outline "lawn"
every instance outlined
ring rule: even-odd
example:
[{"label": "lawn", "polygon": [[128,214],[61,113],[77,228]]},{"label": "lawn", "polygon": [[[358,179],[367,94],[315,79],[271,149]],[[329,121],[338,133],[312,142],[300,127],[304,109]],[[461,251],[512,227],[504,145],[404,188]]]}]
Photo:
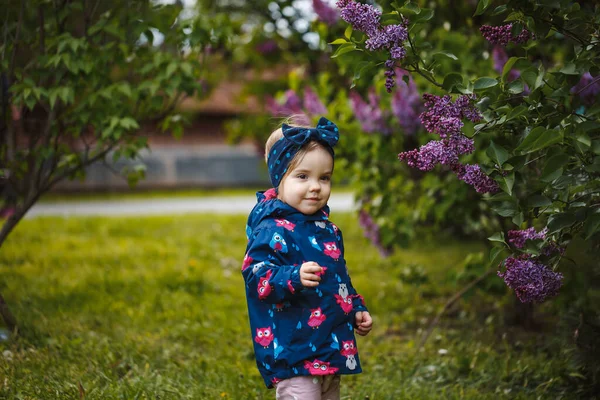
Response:
[{"label": "lawn", "polygon": [[[0,289],[21,324],[21,337],[0,342],[0,399],[275,399],[275,393],[265,388],[255,367],[240,268],[246,242],[243,216],[184,215],[169,217],[127,218],[37,218],[21,222],[0,251]],[[494,297],[477,291],[451,308],[422,350],[417,352],[418,337],[448,297],[461,288],[467,253],[481,251],[482,244],[442,238],[421,240],[384,261],[363,237],[353,215],[333,213],[332,218],[344,230],[346,254],[354,284],[365,297],[376,324],[370,336],[357,338],[365,373],[343,379],[342,399],[525,399],[570,398],[564,377],[570,370],[548,332],[528,332],[515,327],[505,328],[502,321],[505,305],[511,302],[511,293]],[[500,278],[490,277],[491,286]]]}]

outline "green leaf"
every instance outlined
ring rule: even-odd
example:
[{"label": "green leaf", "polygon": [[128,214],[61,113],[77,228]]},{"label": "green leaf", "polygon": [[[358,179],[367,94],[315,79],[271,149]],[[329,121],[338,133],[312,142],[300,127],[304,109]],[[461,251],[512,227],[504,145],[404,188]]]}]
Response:
[{"label": "green leaf", "polygon": [[353,28],[352,25],[347,25],[349,26],[345,29],[344,36],[345,37],[348,39],[350,39],[353,32]]},{"label": "green leaf", "polygon": [[500,257],[499,256],[505,251],[504,247],[495,246],[490,250],[489,259],[490,264],[495,265]]},{"label": "green leaf", "polygon": [[505,243],[506,245],[504,234],[503,232],[498,232],[487,238],[489,241],[496,242]]},{"label": "green leaf", "polygon": [[[458,60],[458,57],[451,53],[444,51],[439,51],[432,54],[432,58],[441,58],[438,56],[443,56],[449,58],[453,60]],[[437,56],[439,57],[436,57]]]},{"label": "green leaf", "polygon": [[512,69],[514,64],[519,60],[523,58],[520,57],[511,57],[504,65],[501,77],[502,81],[506,81],[506,78]]},{"label": "green leaf", "polygon": [[499,183],[499,185],[503,191],[510,195],[512,195],[512,191],[515,181],[515,174],[516,173],[512,172],[502,177]]},{"label": "green leaf", "polygon": [[545,196],[541,195],[535,195],[528,197],[526,201],[527,206],[531,208],[540,207],[544,207],[548,206],[552,204],[551,200]]},{"label": "green leaf", "polygon": [[556,179],[561,176],[563,171],[563,167],[569,162],[570,157],[566,154],[557,154],[548,158],[545,163],[540,180],[544,182],[550,182]]},{"label": "green leaf", "polygon": [[509,156],[507,150],[491,141],[489,146],[486,151],[486,154],[500,166],[502,166]]},{"label": "green leaf", "polygon": [[518,146],[516,150],[521,152],[528,153],[536,151],[562,141],[563,137],[562,131],[553,129],[549,130],[543,127],[538,126],[531,130],[531,131],[525,138],[522,143]]},{"label": "green leaf", "polygon": [[416,14],[418,14],[422,11],[421,10],[417,4],[411,1],[409,3],[404,6],[404,8],[405,8]]},{"label": "green leaf", "polygon": [[339,38],[333,41],[328,44],[334,45],[338,45],[346,43],[348,43],[347,39]]},{"label": "green leaf", "polygon": [[[512,94],[518,94],[523,92],[524,90],[524,84],[522,80],[520,79],[516,79],[506,85],[507,89],[508,92]],[[508,121],[508,116],[507,119]]]},{"label": "green leaf", "polygon": [[166,70],[166,75],[168,78],[172,76],[175,71],[176,71],[178,66],[177,65],[175,62],[173,62],[169,64]]},{"label": "green leaf", "polygon": [[508,121],[516,118],[528,112],[528,107],[523,105],[520,105],[511,110],[508,114],[506,118],[506,121]]},{"label": "green leaf", "polygon": [[458,84],[462,84],[463,80],[463,78],[461,74],[453,72],[448,74],[444,77],[443,84],[443,88],[448,91],[451,91],[453,87],[457,85]]},{"label": "green leaf", "polygon": [[489,0],[479,0],[475,13],[473,16],[482,15],[489,6]]},{"label": "green leaf", "polygon": [[411,23],[414,24],[427,21],[431,19],[434,14],[434,10],[430,9],[423,8],[416,16],[411,19]]},{"label": "green leaf", "polygon": [[584,224],[583,229],[583,235],[585,240],[589,240],[592,236],[600,231],[600,213],[595,213],[588,217]]},{"label": "green leaf", "polygon": [[354,51],[359,50],[354,43],[346,43],[341,45],[331,57],[331,58],[335,58],[343,54],[345,54]]},{"label": "green leaf", "polygon": [[548,235],[550,235],[569,227],[573,225],[576,221],[575,214],[566,212],[568,213],[559,213],[551,215],[548,219]]},{"label": "green leaf", "polygon": [[496,86],[499,82],[495,79],[490,77],[484,77],[477,79],[474,83],[474,90],[481,90],[489,88]]},{"label": "green leaf", "polygon": [[559,72],[566,75],[579,75],[580,73],[578,69],[576,68],[575,64],[571,63],[567,63]]}]

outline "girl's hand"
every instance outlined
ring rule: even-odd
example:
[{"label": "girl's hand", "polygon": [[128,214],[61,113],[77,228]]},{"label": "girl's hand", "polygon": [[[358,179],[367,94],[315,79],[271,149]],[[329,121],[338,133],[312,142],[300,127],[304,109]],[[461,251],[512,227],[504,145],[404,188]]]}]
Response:
[{"label": "girl's hand", "polygon": [[318,264],[314,262],[306,262],[301,265],[300,271],[300,278],[301,284],[305,287],[314,287],[318,286],[321,279],[317,274],[321,272],[322,268]]},{"label": "girl's hand", "polygon": [[373,322],[369,312],[365,311],[358,311],[355,315],[356,329],[356,333],[362,336],[365,336],[371,331]]}]

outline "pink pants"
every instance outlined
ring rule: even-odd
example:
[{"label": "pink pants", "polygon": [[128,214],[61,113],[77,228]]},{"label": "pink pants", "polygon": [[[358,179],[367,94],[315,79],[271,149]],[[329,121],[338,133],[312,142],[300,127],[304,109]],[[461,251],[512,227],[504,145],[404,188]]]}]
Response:
[{"label": "pink pants", "polygon": [[340,400],[340,375],[328,375],[326,376],[299,376],[283,380],[276,385],[276,400]]}]

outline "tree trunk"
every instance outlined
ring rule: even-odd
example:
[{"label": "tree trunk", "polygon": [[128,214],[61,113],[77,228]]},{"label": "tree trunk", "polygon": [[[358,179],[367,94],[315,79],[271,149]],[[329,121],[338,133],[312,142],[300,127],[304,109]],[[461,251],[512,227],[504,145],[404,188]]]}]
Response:
[{"label": "tree trunk", "polygon": [[[16,208],[15,213],[8,218],[3,225],[0,231],[0,249],[4,242],[13,229],[24,216],[26,213],[37,200],[41,193],[31,199],[22,206],[17,205]],[[9,309],[0,292],[0,315],[11,333],[15,333],[18,332],[18,327],[16,319]]]}]

